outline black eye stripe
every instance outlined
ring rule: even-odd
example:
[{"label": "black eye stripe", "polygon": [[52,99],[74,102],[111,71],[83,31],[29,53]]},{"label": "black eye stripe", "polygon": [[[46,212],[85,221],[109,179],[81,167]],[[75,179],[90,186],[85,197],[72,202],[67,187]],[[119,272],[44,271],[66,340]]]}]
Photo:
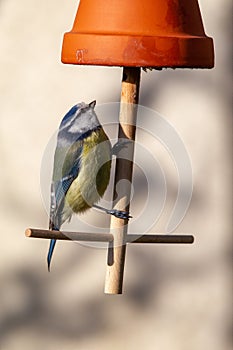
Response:
[{"label": "black eye stripe", "polygon": [[81,111],[81,113],[84,113],[90,108],[88,107],[84,108],[82,108]]}]

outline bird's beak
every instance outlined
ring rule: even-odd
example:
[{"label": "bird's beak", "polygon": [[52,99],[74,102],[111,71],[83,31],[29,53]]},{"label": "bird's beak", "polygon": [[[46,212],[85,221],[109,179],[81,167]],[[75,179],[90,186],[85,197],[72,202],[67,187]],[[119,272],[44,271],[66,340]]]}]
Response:
[{"label": "bird's beak", "polygon": [[94,109],[96,104],[96,100],[92,101],[90,104],[89,102],[89,107],[93,109]]}]

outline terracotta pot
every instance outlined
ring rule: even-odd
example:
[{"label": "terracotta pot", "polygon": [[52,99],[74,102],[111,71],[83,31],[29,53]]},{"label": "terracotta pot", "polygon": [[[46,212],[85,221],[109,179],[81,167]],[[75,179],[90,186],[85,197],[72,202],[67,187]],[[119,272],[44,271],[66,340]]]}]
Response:
[{"label": "terracotta pot", "polygon": [[169,67],[212,68],[214,64],[214,57],[213,40],[205,35],[201,16],[197,0],[99,0],[81,0],[78,9],[72,30],[64,35],[62,54],[62,63],[98,65],[157,67]]}]

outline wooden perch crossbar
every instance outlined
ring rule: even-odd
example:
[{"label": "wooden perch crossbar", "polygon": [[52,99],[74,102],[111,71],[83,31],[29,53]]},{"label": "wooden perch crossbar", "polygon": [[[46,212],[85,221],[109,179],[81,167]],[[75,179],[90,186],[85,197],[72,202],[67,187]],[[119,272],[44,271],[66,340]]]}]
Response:
[{"label": "wooden perch crossbar", "polygon": [[113,234],[97,233],[75,232],[70,232],[50,230],[40,229],[35,229],[29,228],[25,230],[25,235],[28,237],[39,238],[48,239],[67,240],[80,241],[105,242],[109,242],[113,241]]},{"label": "wooden perch crossbar", "polygon": [[[78,241],[103,242],[113,242],[114,238],[113,234],[101,233],[97,233],[75,232],[66,232],[38,229],[29,228],[25,231],[25,235],[28,237],[47,239],[68,240]],[[192,244],[194,241],[194,237],[191,235],[186,234],[186,235],[182,234],[178,235],[178,234],[171,235],[163,234],[152,234],[148,233],[143,235],[137,234],[127,234],[127,243],[157,243],[164,244],[168,243],[179,244]]]}]

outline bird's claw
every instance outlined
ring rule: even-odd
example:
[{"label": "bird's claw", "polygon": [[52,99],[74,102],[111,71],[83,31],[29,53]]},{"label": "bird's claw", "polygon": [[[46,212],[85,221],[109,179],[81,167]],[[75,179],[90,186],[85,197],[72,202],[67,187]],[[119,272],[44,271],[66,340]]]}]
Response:
[{"label": "bird's claw", "polygon": [[132,218],[127,211],[122,211],[114,209],[110,210],[108,210],[108,214],[113,215],[118,218],[123,219],[128,219]]},{"label": "bird's claw", "polygon": [[120,151],[125,148],[127,148],[127,145],[133,141],[129,140],[123,140],[121,139],[117,141],[112,148],[112,152],[111,150],[112,155],[113,155],[117,156]]}]

